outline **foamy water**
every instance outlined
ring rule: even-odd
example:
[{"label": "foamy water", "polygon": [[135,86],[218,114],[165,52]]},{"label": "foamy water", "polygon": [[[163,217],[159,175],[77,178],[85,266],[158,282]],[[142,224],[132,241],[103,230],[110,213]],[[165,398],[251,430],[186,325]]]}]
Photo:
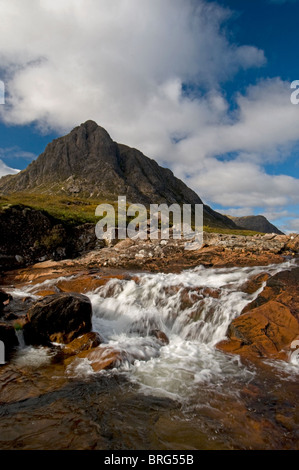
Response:
[{"label": "foamy water", "polygon": [[[210,383],[220,387],[226,378],[250,380],[253,372],[242,365],[238,356],[225,354],[216,350],[215,345],[226,337],[227,328],[233,319],[239,316],[245,305],[255,299],[264,286],[251,295],[240,291],[240,286],[252,277],[265,271],[272,275],[282,270],[293,267],[294,262],[287,262],[279,266],[275,265],[266,267],[219,269],[198,267],[178,274],[140,274],[140,282],[114,279],[95,291],[87,294],[91,300],[93,308],[93,329],[101,334],[110,346],[125,353],[127,358],[121,369],[133,381],[139,384],[145,392],[177,398],[190,396],[198,384]],[[169,344],[162,346],[157,339],[148,335],[152,329],[162,330],[169,338]],[[205,288],[211,288],[218,296],[204,296]],[[190,305],[182,304],[182,297],[191,298]]]},{"label": "foamy water", "polygon": [[[226,337],[227,329],[232,320],[238,316],[246,305],[257,297],[265,285],[251,295],[241,291],[240,286],[257,274],[267,272],[272,275],[278,272],[295,266],[295,262],[289,261],[279,265],[248,268],[224,268],[220,269],[199,267],[185,271],[179,274],[139,274],[137,280],[127,280],[111,279],[106,285],[86,294],[91,299],[93,310],[93,330],[99,332],[104,340],[103,347],[109,346],[123,353],[124,361],[115,373],[124,374],[146,393],[180,399],[191,396],[199,385],[209,384],[221,388],[224,381],[236,379],[250,381],[254,374],[254,369],[249,370],[240,361],[239,356],[226,354],[216,350],[215,345]],[[10,290],[14,296],[33,296],[33,289],[50,287],[59,281],[48,280],[37,286],[29,286],[22,290]],[[72,371],[77,376],[89,375],[93,372],[87,359],[82,359]],[[30,348],[26,350],[24,361],[47,360],[47,354],[43,358],[41,352]],[[165,333],[169,340],[169,344],[164,344],[153,335],[153,330]],[[284,367],[289,371],[296,374],[299,366],[296,358]],[[278,368],[284,366],[279,363]],[[105,374],[111,372],[99,372]]]}]

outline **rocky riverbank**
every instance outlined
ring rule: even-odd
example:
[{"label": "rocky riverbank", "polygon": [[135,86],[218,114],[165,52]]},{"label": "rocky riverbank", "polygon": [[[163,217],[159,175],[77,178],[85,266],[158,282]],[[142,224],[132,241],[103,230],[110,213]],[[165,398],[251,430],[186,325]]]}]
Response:
[{"label": "rocky riverbank", "polygon": [[[203,246],[199,250],[188,251],[184,249],[184,240],[138,240],[127,239],[98,250],[92,251],[76,259],[41,262],[29,267],[7,272],[2,276],[2,285],[19,287],[31,285],[31,294],[46,298],[38,303],[38,312],[44,312],[46,320],[40,321],[40,331],[46,330],[45,325],[50,324],[58,326],[48,336],[48,341],[69,342],[84,333],[88,333],[92,327],[86,327],[86,321],[66,331],[65,326],[72,323],[68,315],[72,315],[72,308],[77,313],[78,301],[76,297],[72,299],[70,308],[63,304],[70,302],[64,296],[83,294],[90,292],[106,284],[111,278],[122,279],[132,279],[138,283],[138,275],[134,276],[133,272],[180,272],[200,265],[213,268],[256,266],[264,266],[281,263],[286,259],[295,259],[299,251],[299,235],[259,235],[252,237],[205,233]],[[241,315],[232,322],[227,332],[228,339],[220,343],[218,347],[225,352],[235,353],[247,358],[270,357],[287,360],[291,350],[291,345],[299,334],[299,301],[297,291],[299,275],[299,269],[292,269],[291,274],[279,273],[275,276],[270,276],[265,272],[242,287],[245,292],[255,292],[264,285],[263,290],[251,304],[247,305]],[[9,344],[12,348],[17,344],[12,333],[15,324],[23,326],[29,343],[39,333],[31,334],[34,330],[30,310],[32,299],[13,300],[3,292],[1,299],[2,320],[0,331],[0,339],[9,338]],[[182,296],[182,301],[191,305],[199,300],[196,296],[191,300],[187,291]],[[199,291],[201,296],[217,296],[217,291],[207,289]],[[61,312],[55,320],[52,314],[53,310]],[[132,273],[125,274],[124,269]],[[54,307],[50,308],[51,301]]]},{"label": "rocky riverbank", "polygon": [[39,449],[44,448],[69,449],[139,449],[143,448],[158,449],[210,449],[298,449],[298,420],[296,404],[296,364],[291,362],[292,344],[299,338],[298,307],[299,268],[295,266],[298,249],[298,236],[261,236],[252,238],[210,234],[205,234],[203,248],[192,252],[185,251],[183,242],[127,240],[88,253],[76,259],[44,262],[3,273],[0,297],[0,337],[9,347],[8,363],[0,367],[0,400],[1,406],[0,449]]},{"label": "rocky riverbank", "polygon": [[220,234],[204,232],[203,244],[198,250],[185,250],[185,240],[150,240],[128,239],[114,242],[107,246],[100,249],[92,250],[75,259],[50,260],[32,265],[30,267],[9,272],[2,275],[2,280],[6,283],[17,281],[17,282],[32,280],[41,276],[48,276],[55,277],[67,272],[70,274],[87,270],[103,268],[116,269],[139,270],[154,272],[177,272],[200,265],[207,267],[225,267],[260,266],[280,263],[287,259],[295,258],[299,252],[299,235],[293,234],[287,236],[271,234],[247,236]]}]

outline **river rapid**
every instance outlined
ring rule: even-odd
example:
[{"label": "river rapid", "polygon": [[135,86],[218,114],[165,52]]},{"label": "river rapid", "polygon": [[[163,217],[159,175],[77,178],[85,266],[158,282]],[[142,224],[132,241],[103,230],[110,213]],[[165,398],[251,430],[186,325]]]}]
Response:
[{"label": "river rapid", "polygon": [[[119,351],[121,359],[115,369],[95,373],[88,360],[83,358],[66,367],[56,357],[55,348],[25,346],[21,332],[18,333],[20,346],[10,363],[0,367],[0,449],[231,449],[298,449],[299,419],[297,401],[299,366],[297,357],[291,357],[289,363],[280,361],[264,361],[259,364],[241,361],[238,355],[224,354],[215,345],[225,338],[228,326],[263,289],[264,285],[252,294],[245,293],[241,287],[252,277],[266,272],[272,275],[295,266],[296,261],[287,261],[283,264],[264,267],[234,268],[205,268],[201,266],[177,274],[151,273],[139,273],[127,279],[116,278],[86,294],[90,298],[93,309],[93,330],[102,336],[104,346]],[[50,279],[38,285],[28,285],[6,289],[15,298],[36,297],[35,292],[55,286],[60,279]],[[168,345],[153,335],[153,331],[163,332],[169,340]]]}]

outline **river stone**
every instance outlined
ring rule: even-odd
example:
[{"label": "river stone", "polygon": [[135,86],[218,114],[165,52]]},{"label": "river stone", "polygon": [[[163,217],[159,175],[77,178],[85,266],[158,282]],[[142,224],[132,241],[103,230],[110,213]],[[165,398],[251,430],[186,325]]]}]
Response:
[{"label": "river stone", "polygon": [[92,307],[89,298],[83,295],[79,294],[60,293],[45,297],[34,304],[27,312],[27,322],[24,326],[24,338],[27,344],[48,344],[49,342],[68,343],[77,337],[91,330]]},{"label": "river stone", "polygon": [[0,317],[2,314],[2,312],[5,306],[9,303],[12,298],[12,296],[1,289],[0,290]]},{"label": "river stone", "polygon": [[19,345],[18,340],[15,331],[14,327],[4,322],[0,322],[0,339],[4,344],[5,352],[5,356],[14,348]]},{"label": "river stone", "polygon": [[75,339],[64,347],[63,352],[64,357],[76,355],[84,351],[88,351],[100,345],[103,341],[99,334],[95,332],[89,332]]},{"label": "river stone", "polygon": [[289,355],[292,349],[292,342],[299,338],[299,296],[298,292],[299,268],[297,267],[290,270],[285,270],[269,277],[263,290],[252,302],[245,306],[240,316],[234,319],[230,325],[227,332],[228,339],[218,343],[217,348],[230,353],[235,353],[247,358],[258,357],[270,357],[285,360],[289,360]]}]

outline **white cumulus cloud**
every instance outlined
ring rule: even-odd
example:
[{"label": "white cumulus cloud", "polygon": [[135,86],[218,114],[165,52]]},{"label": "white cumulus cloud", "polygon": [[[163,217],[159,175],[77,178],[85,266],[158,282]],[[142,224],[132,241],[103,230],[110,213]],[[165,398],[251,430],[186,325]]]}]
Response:
[{"label": "white cumulus cloud", "polygon": [[0,177],[10,174],[16,174],[20,171],[19,170],[11,168],[8,166],[0,159]]},{"label": "white cumulus cloud", "polygon": [[[222,90],[222,84],[241,70],[263,66],[266,62],[264,52],[253,45],[236,45],[226,33],[223,26],[232,12],[214,2],[184,0],[31,0],[29,4],[21,0],[1,0],[0,61],[4,75],[6,94],[6,105],[0,107],[0,117],[4,123],[22,125],[34,123],[42,130],[54,130],[63,133],[87,119],[93,119],[108,130],[113,139],[138,148],[149,156],[170,167],[206,200],[237,210],[242,207],[253,209],[262,204],[268,212],[276,206],[283,211],[284,205],[298,203],[298,179],[291,176],[267,174],[262,165],[286,158],[299,139],[298,117],[299,107],[290,103],[290,84],[277,78],[262,80],[236,96],[233,111]],[[224,161],[219,157],[227,153],[233,154],[229,161]],[[188,83],[189,93],[184,93],[183,88]]]}]

